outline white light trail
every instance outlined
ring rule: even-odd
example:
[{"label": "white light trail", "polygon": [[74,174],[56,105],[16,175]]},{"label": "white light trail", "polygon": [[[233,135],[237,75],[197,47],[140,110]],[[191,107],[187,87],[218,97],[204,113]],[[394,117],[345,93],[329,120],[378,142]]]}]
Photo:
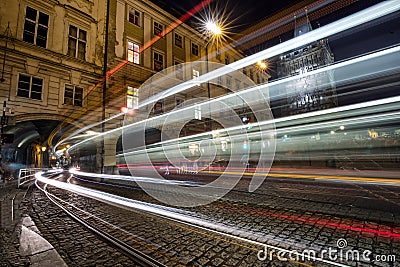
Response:
[{"label": "white light trail", "polygon": [[[309,131],[311,128],[315,133],[324,129],[331,128],[335,125],[340,123],[354,126],[367,125],[371,123],[388,122],[400,119],[400,112],[392,112],[385,114],[379,114],[347,119],[334,120],[317,123],[306,123],[290,127],[285,127],[281,128],[277,127],[276,130],[266,131],[263,133],[270,133],[272,134],[276,132],[277,134],[282,133],[289,133],[294,134],[303,131]],[[173,139],[157,143],[156,142],[157,147],[152,148],[140,149],[129,152],[124,152],[124,154],[119,154],[116,156],[121,156],[138,155],[142,153],[148,153],[161,152],[165,149],[177,149],[180,145],[176,145],[178,140],[182,142],[182,138],[177,139]],[[257,132],[251,132],[247,134],[248,138],[256,138],[260,134]],[[201,133],[196,135],[188,136],[191,137],[195,136],[200,138],[208,136],[208,134]],[[268,125],[268,122],[252,123],[252,125],[255,127],[263,124],[264,123]],[[242,133],[238,132],[237,136],[242,136]],[[166,148],[165,145],[170,144],[168,143],[172,144]],[[186,143],[186,144],[190,144],[190,141]],[[232,139],[235,136],[231,136]]]},{"label": "white light trail", "polygon": [[[289,121],[309,117],[355,109],[358,109],[370,106],[382,105],[399,101],[399,97],[391,98],[356,104],[349,106],[340,107],[301,114],[256,123],[251,125],[255,126],[266,125],[283,121]],[[360,68],[360,64],[364,62],[386,56],[391,56],[396,57],[400,51],[400,46],[396,46],[391,48],[380,51],[360,57],[330,65],[320,69],[315,70],[301,76],[301,77],[305,77],[329,71],[334,71],[349,66],[354,66]],[[268,86],[269,90],[274,90],[274,88],[297,79],[299,79],[299,76],[294,76],[283,79],[266,84],[264,84],[253,87],[212,99],[208,102],[199,103],[198,105],[206,106],[209,103],[226,101],[230,99],[234,99],[243,95],[251,93],[262,89]],[[139,127],[158,120],[161,121],[173,114],[177,114],[183,111],[193,109],[192,105],[178,110],[173,110],[165,114],[150,118],[137,122],[107,131],[96,136],[86,138],[86,139],[72,146],[67,150],[68,152],[72,150],[76,147],[86,142],[101,136],[117,132],[132,127]],[[389,65],[387,70],[380,67],[381,71],[387,71],[396,66]],[[235,128],[239,129],[243,126],[240,125]],[[200,136],[203,134],[191,136],[192,137]],[[222,132],[217,130],[215,133]],[[371,73],[367,73],[364,75],[368,75]],[[380,64],[379,62],[374,65]],[[232,128],[231,131],[236,129]]]},{"label": "white light trail", "polygon": [[309,32],[287,41],[242,59],[220,68],[209,72],[197,78],[196,81],[192,80],[185,82],[142,102],[138,107],[143,107],[147,105],[169,96],[174,95],[192,87],[195,83],[204,83],[223,75],[256,63],[257,61],[266,59],[272,57],[313,42],[352,28],[381,17],[397,11],[400,9],[400,1],[393,0],[383,2],[344,18]]},{"label": "white light trail", "polygon": [[70,168],[69,172],[77,176],[81,177],[101,178],[103,179],[116,180],[133,182],[137,182],[150,183],[175,185],[194,186],[199,185],[199,183],[188,181],[168,180],[164,180],[146,177],[129,176],[119,175],[100,174],[92,173],[87,173],[71,169]]},{"label": "white light trail", "polygon": [[[300,256],[303,254],[271,245],[269,245],[240,236],[252,236],[256,239],[265,237],[258,234],[251,234],[242,230],[224,225],[211,222],[195,217],[196,213],[174,208],[135,200],[100,191],[73,184],[70,184],[43,177],[43,172],[35,173],[35,178],[42,183],[56,187],[74,193],[100,201],[117,206],[141,211],[157,215],[165,218],[208,231],[231,238],[254,245],[288,253]],[[348,266],[346,265],[319,258],[314,258],[316,260],[338,266]],[[282,238],[281,242],[286,243]],[[278,238],[274,237],[275,242]],[[231,234],[227,233],[234,233],[237,235]]]},{"label": "white light trail", "polygon": [[[383,2],[361,11],[357,13],[324,26],[292,39],[237,61],[216,70],[212,71],[197,78],[196,81],[192,80],[182,83],[166,91],[144,101],[139,106],[139,108],[155,102],[161,99],[183,91],[193,86],[193,84],[203,83],[218,77],[224,74],[237,70],[255,63],[258,61],[275,56],[309,43],[319,40],[362,24],[389,14],[398,11],[400,8],[400,1],[393,0]],[[120,113],[114,116],[119,116],[122,114]],[[104,132],[103,135],[111,132]]]}]

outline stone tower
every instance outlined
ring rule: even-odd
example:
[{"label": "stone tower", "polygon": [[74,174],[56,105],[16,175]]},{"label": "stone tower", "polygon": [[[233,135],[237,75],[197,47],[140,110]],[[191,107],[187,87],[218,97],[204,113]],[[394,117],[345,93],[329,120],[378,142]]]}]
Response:
[{"label": "stone tower", "polygon": [[[277,63],[278,78],[283,78],[293,76],[299,77],[286,83],[280,94],[286,100],[281,108],[281,116],[288,116],[307,112],[335,107],[338,105],[334,79],[332,71],[326,71],[314,74],[309,73],[315,70],[321,68],[334,62],[334,57],[331,51],[327,40],[323,39],[297,48],[279,56]],[[304,17],[294,19],[295,25],[294,38],[313,30],[306,12]]]}]

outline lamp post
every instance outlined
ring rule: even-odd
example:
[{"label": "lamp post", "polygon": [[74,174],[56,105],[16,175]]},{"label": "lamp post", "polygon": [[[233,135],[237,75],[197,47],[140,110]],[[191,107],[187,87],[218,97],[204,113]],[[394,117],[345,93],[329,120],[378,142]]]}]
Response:
[{"label": "lamp post", "polygon": [[[106,108],[107,100],[106,102],[107,92],[107,67],[108,63],[109,35],[109,31],[110,9],[110,0],[107,0],[106,10],[105,31],[104,42],[103,73],[103,77],[104,79],[102,89],[102,117],[101,132],[104,133],[105,131],[105,126]],[[100,172],[101,174],[105,173],[105,169],[104,165],[105,161],[105,137],[103,134],[101,141],[101,161]]]},{"label": "lamp post", "polygon": [[[206,71],[208,74],[209,70],[209,62],[208,47],[212,40],[216,40],[218,37],[222,35],[222,30],[221,28],[216,22],[212,21],[207,21],[205,25],[206,32],[207,38],[207,42],[205,47],[206,53]],[[209,121],[207,126],[208,126],[210,131],[212,131],[212,123],[211,112],[210,103],[209,106]],[[211,98],[211,93],[210,84],[208,80],[207,83],[207,96],[210,102]]]}]

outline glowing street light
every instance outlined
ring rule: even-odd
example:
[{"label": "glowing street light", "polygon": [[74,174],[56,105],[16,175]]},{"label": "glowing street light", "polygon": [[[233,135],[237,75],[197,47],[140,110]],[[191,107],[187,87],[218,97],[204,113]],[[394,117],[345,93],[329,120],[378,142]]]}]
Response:
[{"label": "glowing street light", "polygon": [[268,67],[268,65],[265,61],[261,60],[257,62],[257,65],[260,69],[261,70],[263,71],[267,69]]},{"label": "glowing street light", "polygon": [[219,25],[218,26],[216,22],[212,21],[207,21],[205,26],[207,31],[211,34],[214,35],[220,35],[222,34],[222,30],[220,26]]},{"label": "glowing street light", "polygon": [[[207,37],[207,42],[205,47],[206,51],[206,71],[208,74],[209,70],[209,62],[208,47],[211,42],[216,41],[217,48],[218,50],[218,42],[219,38],[223,35],[222,28],[213,20],[209,20],[205,22],[205,26]],[[210,84],[208,80],[207,85],[207,94],[209,101],[211,98]],[[211,131],[212,131],[212,129],[211,110],[210,109],[210,114],[209,125],[208,125]]]}]

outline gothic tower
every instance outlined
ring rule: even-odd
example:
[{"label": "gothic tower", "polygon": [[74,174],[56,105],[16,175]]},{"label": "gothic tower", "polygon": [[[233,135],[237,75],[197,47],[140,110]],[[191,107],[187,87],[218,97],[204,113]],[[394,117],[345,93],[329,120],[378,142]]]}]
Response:
[{"label": "gothic tower", "polygon": [[[336,107],[338,105],[333,73],[332,71],[326,71],[310,75],[309,72],[333,63],[334,57],[331,51],[327,40],[323,39],[306,45],[293,50],[279,56],[277,63],[278,78],[282,78],[292,76],[298,76],[299,78],[286,83],[280,94],[280,96],[287,99],[281,108],[281,116],[286,116],[298,114],[306,112]],[[294,19],[295,23],[295,28],[294,37],[297,37],[312,30],[306,11],[304,17]]]}]

